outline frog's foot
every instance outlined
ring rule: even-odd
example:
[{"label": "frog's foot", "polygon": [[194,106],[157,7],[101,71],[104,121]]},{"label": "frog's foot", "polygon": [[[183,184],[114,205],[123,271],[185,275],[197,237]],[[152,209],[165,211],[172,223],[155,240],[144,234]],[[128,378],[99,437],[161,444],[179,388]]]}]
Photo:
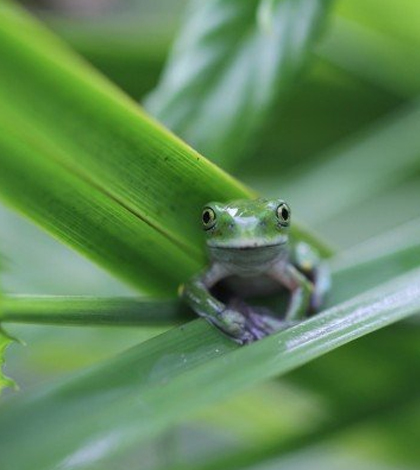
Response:
[{"label": "frog's foot", "polygon": [[[255,327],[264,332],[264,336],[266,336],[284,329],[288,327],[288,322],[278,319],[274,317],[269,313],[268,314],[260,312],[259,309],[256,309],[251,311],[249,315],[249,319]],[[264,311],[267,309],[263,309]]]},{"label": "frog's foot", "polygon": [[236,342],[241,345],[248,344],[258,339],[249,322],[242,313],[233,309],[227,308],[218,315],[217,320],[210,318],[209,319],[214,325]]},{"label": "frog's foot", "polygon": [[229,307],[233,310],[241,313],[246,319],[245,329],[250,337],[244,342],[247,343],[261,339],[269,335],[292,326],[291,322],[279,319],[274,316],[270,309],[262,307],[251,306],[240,299],[235,298],[229,303]]}]

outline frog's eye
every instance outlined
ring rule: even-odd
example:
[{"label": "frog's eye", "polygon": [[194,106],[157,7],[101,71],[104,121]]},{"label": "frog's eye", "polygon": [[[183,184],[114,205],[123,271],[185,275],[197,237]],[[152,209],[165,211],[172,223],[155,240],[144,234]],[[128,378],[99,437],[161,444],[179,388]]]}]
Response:
[{"label": "frog's eye", "polygon": [[277,208],[276,210],[276,214],[279,221],[281,225],[288,225],[290,221],[290,216],[291,214],[289,206],[285,203],[281,203]]},{"label": "frog's eye", "polygon": [[215,225],[216,221],[216,215],[213,209],[212,209],[208,207],[206,209],[205,207],[202,213],[202,221],[204,229],[207,230],[211,228]]}]

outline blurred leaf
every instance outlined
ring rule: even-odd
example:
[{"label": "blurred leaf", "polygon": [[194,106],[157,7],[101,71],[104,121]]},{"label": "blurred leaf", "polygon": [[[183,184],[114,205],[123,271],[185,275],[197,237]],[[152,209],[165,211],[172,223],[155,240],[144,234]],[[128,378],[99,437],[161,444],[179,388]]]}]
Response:
[{"label": "blurred leaf", "polygon": [[[83,21],[79,18],[75,19],[51,17],[43,17],[49,27],[75,51],[80,54],[117,85],[137,101],[156,86],[167,55],[174,32],[171,26],[169,33],[167,24],[158,24],[144,11],[133,15],[130,20],[118,21],[106,21],[99,18],[93,18]],[[172,17],[171,22],[177,23]],[[161,30],[163,25],[166,30]]]},{"label": "blurred leaf", "polygon": [[[283,192],[287,193],[301,215],[313,226],[320,226],[326,224],[328,220],[340,213],[352,214],[357,225],[357,212],[359,205],[379,192],[384,191],[404,180],[420,167],[420,105],[415,101],[395,112],[366,129],[348,138],[330,150],[327,154],[320,157],[317,163],[310,163],[297,171],[296,175],[290,174],[283,181]],[[316,201],[317,210],[313,210],[312,201]],[[318,189],[322,187],[322,194]]]},{"label": "blurred leaf", "polygon": [[[420,272],[416,271],[324,312],[294,327],[246,347],[238,347],[200,319],[150,340],[107,363],[91,369],[64,383],[51,386],[34,394],[18,397],[3,405],[0,414],[0,429],[8,430],[0,439],[0,449],[5,470],[30,468],[34,460],[40,468],[52,468],[60,464],[76,468],[89,454],[95,460],[149,437],[176,422],[184,420],[196,410],[268,378],[285,373],[343,344],[412,314],[420,310]],[[77,412],[79,416],[78,421],[70,418]],[[90,410],[85,414],[79,414],[82,409]],[[60,424],[64,422],[68,423],[64,429]],[[183,399],[172,400],[175,396]]]},{"label": "blurred leaf", "polygon": [[[395,38],[359,23],[336,15],[330,33],[317,49],[319,55],[357,76],[386,90],[396,93],[402,97],[407,98],[415,97],[420,91],[420,81],[418,73],[420,58],[419,48],[420,38],[415,42],[411,44],[404,43],[399,37]],[[393,2],[395,10],[401,10],[400,4]],[[382,6],[378,10],[378,18],[382,13]]]},{"label": "blurred leaf", "polygon": [[[302,78],[287,102],[274,108],[273,112],[276,117],[265,126],[257,145],[251,156],[243,161],[236,174],[266,194],[266,179],[269,175],[267,169],[273,175],[278,175],[277,184],[273,183],[273,188],[268,189],[277,194],[282,188],[282,179],[286,180],[292,168],[297,171],[301,165],[304,172],[306,162],[323,153],[347,136],[354,134],[380,118],[398,108],[404,102],[401,98],[379,89],[373,85],[363,81],[331,63],[319,58],[313,61],[309,70]],[[261,158],[264,158],[265,165],[261,165]]]},{"label": "blurred leaf", "polygon": [[376,285],[417,267],[420,265],[420,218],[401,226],[397,226],[392,230],[361,243],[355,247],[341,252],[332,261],[332,268],[335,273],[336,282],[327,300],[327,305],[333,305],[338,302],[358,294],[361,290],[372,288]]},{"label": "blurred leaf", "polygon": [[391,411],[384,416],[378,416],[375,420],[371,420],[345,434],[339,442],[351,448],[356,453],[363,457],[372,459],[389,464],[394,463],[397,468],[417,468],[420,458],[420,450],[418,444],[418,431],[420,420],[420,399],[409,401],[406,405],[402,404]]},{"label": "blurred leaf", "polygon": [[[12,342],[12,337],[11,339],[1,327],[0,330],[0,393],[3,388],[8,387],[13,385],[13,381],[5,376],[3,374],[2,368],[4,361],[4,357],[5,351],[8,345]],[[1,305],[1,300],[0,302],[0,307]]]},{"label": "blurred leaf", "polygon": [[146,102],[146,106],[152,113],[193,146],[216,162],[229,167],[247,150],[257,132],[264,123],[274,103],[284,96],[304,64],[323,23],[331,1],[327,0],[233,1],[216,0],[206,1],[195,0],[191,3],[188,15],[159,85]]},{"label": "blurred leaf", "polygon": [[[387,421],[393,422],[397,416],[412,411],[413,405],[419,407],[419,395],[420,371],[417,365],[417,357],[420,352],[418,332],[408,327],[394,325],[337,350],[291,373],[287,378],[287,382],[303,388],[306,393],[312,393],[322,405],[323,414],[317,417],[311,416],[311,422],[297,430],[286,432],[279,430],[263,442],[249,443],[241,448],[211,456],[205,460],[198,458],[192,465],[170,466],[170,470],[215,470],[219,469],[230,470],[246,469],[269,462],[277,464],[276,468],[283,468],[283,460],[294,455],[299,455],[300,451],[309,452],[315,445],[339,443],[349,432],[363,440],[363,428],[371,426],[383,427]],[[350,447],[352,453],[363,452],[360,445],[355,448]],[[276,401],[281,401],[285,398],[280,389]],[[254,400],[254,408],[258,405],[258,400]],[[371,436],[376,445],[377,439]]]},{"label": "blurred leaf", "polygon": [[[0,327],[0,395],[3,388],[13,385],[13,381],[3,375],[4,356],[7,346],[12,342],[12,338]],[[0,319],[1,315],[2,307],[4,299],[4,295],[2,291],[0,285]],[[0,253],[0,271],[2,270],[4,262],[2,255]]]}]

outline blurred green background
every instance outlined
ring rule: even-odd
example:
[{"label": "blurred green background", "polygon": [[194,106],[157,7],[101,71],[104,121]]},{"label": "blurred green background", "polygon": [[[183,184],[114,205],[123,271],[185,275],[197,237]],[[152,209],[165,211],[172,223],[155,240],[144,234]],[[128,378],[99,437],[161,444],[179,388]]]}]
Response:
[{"label": "blurred green background", "polygon": [[[420,162],[420,108],[417,96],[420,90],[420,3],[415,0],[337,0],[309,59],[285,98],[275,107],[254,148],[228,171],[266,196],[282,196],[292,204],[294,215],[344,254],[357,245],[369,247],[384,241],[384,247],[400,243],[393,231],[408,234],[404,240],[419,240]],[[420,435],[420,346],[418,324],[415,320],[387,328],[342,348],[281,379],[253,388],[199,414],[195,419],[126,454],[88,467],[97,470],[173,468],[190,464],[197,469],[217,453],[255,449],[264,462],[249,465],[256,469],[418,469],[420,465],[418,442]],[[142,102],[157,85],[172,44],[182,23],[187,2],[180,0],[42,0],[22,3],[83,57],[137,101]],[[36,294],[135,295],[129,287],[69,249],[8,208],[0,206],[0,248],[6,259],[2,281],[6,292]],[[112,356],[164,330],[157,327],[70,327],[13,325],[6,329],[26,344],[15,343],[7,350],[5,371],[25,390]],[[357,401],[359,393],[373,400],[380,389],[392,390],[394,385],[402,393],[390,398],[387,405],[367,412]],[[278,435],[290,440],[299,435],[303,445],[296,445],[276,459],[272,443]],[[311,435],[311,431],[334,416],[325,434]],[[344,424],[334,426],[339,415],[344,415]],[[243,468],[227,461],[225,468]],[[17,393],[8,389],[6,395]]]}]

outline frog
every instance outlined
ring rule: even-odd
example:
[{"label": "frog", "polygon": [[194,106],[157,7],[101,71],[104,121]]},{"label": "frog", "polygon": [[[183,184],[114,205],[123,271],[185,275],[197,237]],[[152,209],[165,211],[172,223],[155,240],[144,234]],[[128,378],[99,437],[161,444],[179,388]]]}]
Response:
[{"label": "frog", "polygon": [[[276,332],[297,324],[320,309],[331,286],[330,271],[327,264],[314,247],[305,241],[299,240],[290,233],[291,211],[289,204],[281,198],[257,198],[231,201],[227,203],[211,202],[205,205],[201,214],[201,222],[205,235],[209,261],[208,266],[180,287],[180,294],[194,312],[205,319],[234,341],[241,345],[252,343]],[[282,315],[276,314],[265,308],[251,307],[246,301],[249,296],[259,293],[278,291],[289,292],[288,305]],[[227,302],[215,293],[217,287],[223,284],[233,286],[234,295]]]}]

